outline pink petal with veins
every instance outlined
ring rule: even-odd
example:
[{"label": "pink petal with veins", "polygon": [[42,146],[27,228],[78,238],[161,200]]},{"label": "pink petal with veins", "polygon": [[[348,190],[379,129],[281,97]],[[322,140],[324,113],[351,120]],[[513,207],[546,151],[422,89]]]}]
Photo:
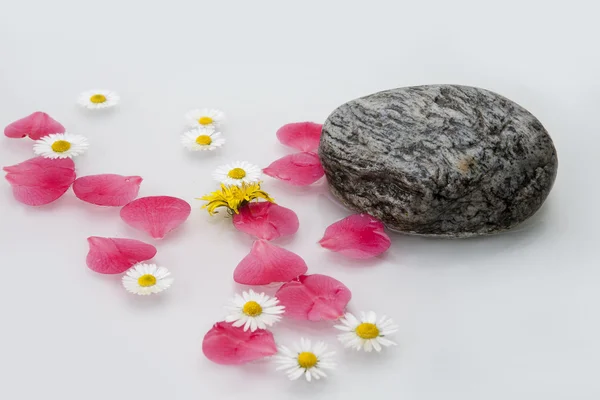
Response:
[{"label": "pink petal with veins", "polygon": [[151,196],[137,199],[127,204],[121,209],[120,214],[123,221],[134,228],[145,231],[151,235],[154,239],[162,239],[169,232],[181,225],[188,217],[191,211],[190,205],[185,201],[178,198],[167,196]]},{"label": "pink petal with veins", "polygon": [[142,178],[138,176],[124,176],[113,174],[101,174],[81,177],[75,180],[73,187],[75,195],[80,199],[86,202],[102,206],[124,206],[136,198],[138,194]]},{"label": "pink petal with veins", "polygon": [[123,273],[137,263],[148,260],[154,257],[157,252],[156,248],[149,244],[136,240],[131,239],[111,238],[98,237],[92,236],[87,239],[89,246],[89,251],[86,258],[86,264],[93,271],[104,274],[116,274]]},{"label": "pink petal with veins", "polygon": [[272,333],[266,330],[244,331],[242,327],[233,327],[231,323],[221,322],[217,322],[205,336],[202,343],[202,350],[205,356],[214,363],[225,365],[237,365],[246,363],[276,354],[277,350],[275,342]]},{"label": "pink petal with veins", "polygon": [[5,136],[12,138],[22,138],[28,135],[32,140],[37,140],[44,136],[55,133],[64,133],[65,129],[62,125],[47,114],[43,112],[36,112],[28,116],[14,122],[5,127],[4,132]]},{"label": "pink petal with veins", "polygon": [[345,218],[329,226],[326,230],[324,236],[319,242],[321,246],[328,249],[345,255],[351,258],[362,259],[372,258],[383,253],[390,247],[391,243],[390,239],[385,232],[383,223],[379,220],[367,214],[356,214]]},{"label": "pink petal with veins", "polygon": [[236,229],[248,234],[255,236],[260,239],[271,240],[296,233],[299,227],[299,221],[295,212],[289,209],[270,202],[251,202],[240,209],[238,214],[233,215],[233,223]]},{"label": "pink petal with veins", "polygon": [[325,174],[319,158],[317,154],[308,152],[302,152],[283,157],[273,162],[267,167],[262,170],[267,175],[280,180],[285,181],[295,186],[304,186],[309,185],[317,181]]},{"label": "pink petal with veins", "polygon": [[276,133],[277,137],[282,144],[292,147],[304,152],[315,151],[318,149],[322,130],[322,124],[319,124],[311,122],[301,122],[297,123],[292,123],[282,126]]}]

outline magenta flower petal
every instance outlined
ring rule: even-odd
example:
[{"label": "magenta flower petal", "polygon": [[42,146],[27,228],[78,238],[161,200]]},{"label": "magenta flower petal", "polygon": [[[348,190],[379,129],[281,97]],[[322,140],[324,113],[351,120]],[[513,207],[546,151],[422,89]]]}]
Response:
[{"label": "magenta flower petal", "polygon": [[345,285],[335,279],[325,275],[315,274],[300,276],[298,279],[287,283],[280,287],[275,295],[280,301],[280,305],[285,306],[285,316],[297,319],[314,321],[325,320],[335,320],[344,315],[345,309],[351,298],[351,292]]},{"label": "magenta flower petal", "polygon": [[299,221],[295,212],[289,209],[270,202],[251,202],[239,210],[239,213],[233,216],[233,223],[236,229],[248,234],[255,236],[260,239],[271,240],[296,233],[299,227]]},{"label": "magenta flower petal", "polygon": [[308,152],[302,152],[283,157],[273,162],[267,167],[262,170],[267,175],[280,180],[285,181],[295,186],[304,186],[309,185],[317,181],[325,174],[319,158],[317,154]]},{"label": "magenta flower petal", "polygon": [[234,281],[241,284],[250,285],[264,285],[276,282],[287,282],[305,273],[308,269],[304,260],[296,254],[261,239],[255,241],[249,254],[239,263],[234,272]]},{"label": "magenta flower petal", "polygon": [[314,122],[301,122],[299,123],[292,123],[284,125],[278,130],[276,134],[281,143],[304,152],[315,151],[318,149],[322,128],[322,124],[312,123]]},{"label": "magenta flower petal", "polygon": [[151,196],[137,199],[127,204],[121,209],[120,214],[123,221],[134,228],[145,231],[151,235],[154,239],[162,239],[169,232],[181,225],[188,217],[191,211],[190,205],[182,199],[168,196]]},{"label": "magenta flower petal", "polygon": [[385,232],[383,223],[379,220],[367,214],[356,214],[345,218],[329,226],[326,230],[324,236],[319,242],[321,246],[328,249],[345,255],[351,258],[360,259],[365,259],[373,257],[383,253],[390,247],[391,243],[390,239]]},{"label": "magenta flower petal", "polygon": [[92,236],[87,239],[89,246],[89,251],[86,258],[86,264],[93,271],[104,274],[116,274],[123,273],[137,263],[148,260],[154,257],[157,252],[156,248],[149,244],[136,240],[131,239],[111,238],[98,237]]},{"label": "magenta flower petal", "polygon": [[81,177],[75,180],[73,187],[75,195],[80,199],[86,202],[102,206],[124,206],[136,198],[138,194],[142,178],[138,176],[124,176],[113,174],[101,174]]},{"label": "magenta flower petal", "polygon": [[208,331],[203,340],[202,347],[203,352],[206,357],[213,362],[224,365],[238,365],[273,355],[277,353],[276,345],[272,333],[266,330],[259,329],[253,332],[243,330],[243,327],[233,327],[231,323],[222,322],[218,322]]},{"label": "magenta flower petal", "polygon": [[70,158],[62,159],[50,159],[42,157],[36,157],[15,165],[2,168],[7,172],[6,179],[11,185],[15,199],[22,203],[32,206],[38,206],[50,203],[61,197],[69,188],[76,178],[74,162]]},{"label": "magenta flower petal", "polygon": [[60,123],[53,119],[47,114],[43,112],[36,112],[28,116],[14,122],[5,127],[4,132],[5,136],[12,138],[22,138],[28,135],[32,140],[37,140],[44,136],[55,133],[65,133],[65,128]]}]

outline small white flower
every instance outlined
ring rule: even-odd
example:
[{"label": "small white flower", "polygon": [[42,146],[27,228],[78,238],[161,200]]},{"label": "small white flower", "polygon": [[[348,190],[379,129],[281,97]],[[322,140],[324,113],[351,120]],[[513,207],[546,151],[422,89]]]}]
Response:
[{"label": "small white flower", "polygon": [[378,352],[382,351],[382,346],[386,346],[397,345],[385,337],[398,331],[398,328],[391,319],[384,316],[377,322],[377,314],[371,311],[367,313],[361,312],[361,318],[357,319],[353,314],[347,312],[340,322],[344,325],[335,325],[335,328],[346,332],[338,335],[338,339],[343,343],[345,347],[350,347],[358,350],[363,349],[368,352],[374,349]]},{"label": "small white flower", "polygon": [[214,179],[226,185],[235,185],[240,186],[244,183],[254,183],[260,181],[262,174],[261,169],[257,166],[244,161],[239,161],[218,167],[213,173]]},{"label": "small white flower", "polygon": [[333,356],[336,352],[326,352],[328,346],[323,342],[319,342],[312,346],[310,340],[301,338],[300,344],[295,343],[293,351],[284,346],[279,346],[279,353],[276,357],[276,362],[281,365],[276,370],[284,370],[291,380],[295,380],[304,375],[306,380],[310,382],[313,378],[318,379],[327,377],[326,373],[322,370],[332,370],[337,366],[333,361]]},{"label": "small white flower", "polygon": [[186,113],[185,118],[187,119],[189,126],[194,127],[210,127],[215,128],[221,125],[225,118],[225,114],[219,110],[213,109],[195,109]]},{"label": "small white flower", "polygon": [[225,143],[225,139],[221,137],[221,132],[215,132],[214,128],[209,128],[201,127],[189,131],[182,134],[181,139],[182,144],[190,151],[213,150],[221,146]]},{"label": "small white flower", "polygon": [[111,91],[105,90],[92,90],[81,93],[78,99],[78,104],[89,109],[102,109],[112,107],[119,103],[120,97],[117,93]]},{"label": "small white flower", "polygon": [[140,295],[148,295],[154,293],[158,293],[170,287],[173,282],[173,278],[170,277],[170,273],[166,267],[159,267],[153,264],[138,263],[126,272],[122,279],[122,283],[126,290],[132,293]]},{"label": "small white flower", "polygon": [[276,297],[271,298],[263,293],[259,294],[250,289],[249,292],[242,292],[242,295],[236,294],[233,300],[233,306],[227,308],[232,312],[225,319],[226,322],[232,322],[234,327],[239,327],[243,325],[244,332],[250,329],[252,333],[258,329],[265,329],[279,321],[284,311],[284,306],[278,306],[279,301]]},{"label": "small white flower", "polygon": [[48,158],[54,159],[59,158],[71,158],[79,155],[85,152],[89,146],[86,138],[82,136],[66,133],[58,133],[45,136],[34,142],[33,150],[35,154]]}]

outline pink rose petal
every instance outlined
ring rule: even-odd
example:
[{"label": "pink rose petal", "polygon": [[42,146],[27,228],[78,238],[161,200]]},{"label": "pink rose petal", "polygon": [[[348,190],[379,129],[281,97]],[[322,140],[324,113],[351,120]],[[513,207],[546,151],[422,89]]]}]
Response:
[{"label": "pink rose petal", "polygon": [[32,206],[38,206],[50,203],[61,197],[69,188],[76,178],[74,162],[70,158],[60,159],[50,159],[42,157],[36,157],[15,165],[2,168],[7,172],[6,179],[11,185],[15,199],[22,203]]},{"label": "pink rose petal", "polygon": [[255,241],[249,254],[239,263],[234,272],[234,281],[241,284],[250,285],[264,285],[276,282],[286,282],[291,280],[306,272],[308,268],[306,264],[302,258],[296,254],[261,239]]},{"label": "pink rose petal", "polygon": [[113,174],[101,174],[81,177],[75,180],[73,187],[75,195],[80,199],[86,202],[102,206],[124,206],[136,198],[138,194],[142,178],[138,176],[124,176]]},{"label": "pink rose petal", "polygon": [[203,339],[202,350],[205,356],[210,360],[218,364],[227,365],[238,365],[273,355],[277,353],[276,345],[272,333],[266,330],[244,331],[242,327],[233,327],[231,323],[222,322],[218,322],[208,332]]},{"label": "pink rose petal", "polygon": [[44,136],[55,133],[65,133],[65,128],[60,123],[53,119],[47,114],[43,112],[36,112],[28,116],[14,122],[5,127],[4,132],[5,136],[12,138],[21,138],[28,136],[34,140],[38,140]]},{"label": "pink rose petal", "polygon": [[299,227],[299,221],[295,212],[289,209],[270,202],[251,202],[239,210],[239,213],[233,216],[233,223],[236,229],[251,235],[255,236],[260,239],[271,240],[296,233]]},{"label": "pink rose petal", "polygon": [[182,199],[168,196],[151,196],[137,199],[129,203],[122,208],[120,212],[121,218],[129,225],[137,229],[145,231],[151,235],[154,239],[162,239],[169,232],[181,225],[188,217],[191,211],[190,205]]},{"label": "pink rose petal", "polygon": [[148,260],[154,257],[157,252],[155,247],[140,241],[131,239],[111,238],[97,237],[93,236],[88,238],[89,250],[86,260],[87,266],[93,271],[104,274],[116,274],[123,273],[137,263]]},{"label": "pink rose petal", "polygon": [[298,279],[287,283],[280,287],[275,295],[280,301],[280,305],[285,306],[285,316],[297,319],[314,321],[325,320],[333,320],[337,319],[343,315],[346,307],[351,298],[351,292],[345,285],[335,279],[325,275],[314,274],[300,276]]},{"label": "pink rose petal", "polygon": [[266,175],[285,181],[295,186],[304,186],[309,185],[317,181],[325,174],[319,158],[317,154],[308,152],[302,152],[283,157],[275,161],[262,170]]},{"label": "pink rose petal", "polygon": [[319,124],[311,122],[301,122],[299,123],[291,123],[283,126],[275,133],[282,144],[292,147],[304,152],[314,151],[318,150],[322,128],[322,124]]},{"label": "pink rose petal", "polygon": [[319,242],[321,246],[328,249],[345,255],[351,258],[364,259],[374,257],[383,253],[390,247],[391,243],[390,239],[385,232],[383,223],[379,220],[367,214],[356,214],[345,218],[329,226],[326,230],[324,236]]}]

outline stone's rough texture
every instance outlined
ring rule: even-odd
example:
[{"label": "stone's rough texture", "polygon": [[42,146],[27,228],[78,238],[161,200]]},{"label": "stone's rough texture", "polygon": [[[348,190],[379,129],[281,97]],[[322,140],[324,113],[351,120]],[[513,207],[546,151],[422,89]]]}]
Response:
[{"label": "stone's rough texture", "polygon": [[495,93],[479,88],[449,85],[432,85],[389,90],[358,99],[342,105],[331,114],[323,126],[319,154],[332,192],[346,207],[378,217],[391,229],[413,234],[455,237],[489,234],[507,230],[524,221],[537,211],[551,190],[557,171],[557,156],[552,140],[540,122],[529,112],[517,104]]}]

